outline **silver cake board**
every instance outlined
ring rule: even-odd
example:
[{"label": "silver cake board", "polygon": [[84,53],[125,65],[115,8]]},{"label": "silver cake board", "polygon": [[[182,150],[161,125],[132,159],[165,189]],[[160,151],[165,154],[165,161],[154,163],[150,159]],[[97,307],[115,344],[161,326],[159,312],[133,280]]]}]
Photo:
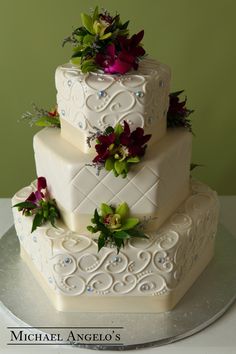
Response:
[{"label": "silver cake board", "polygon": [[[60,333],[64,341],[58,344],[72,345],[84,348],[103,350],[125,350],[164,345],[190,336],[204,329],[223,315],[236,299],[236,259],[235,255],[236,245],[236,238],[230,234],[223,226],[219,225],[216,241],[216,252],[214,258],[206,269],[176,307],[175,309],[169,312],[152,314],[134,313],[98,313],[87,313],[59,312],[55,310],[27,267],[21,259],[18,239],[13,226],[0,240],[0,301],[7,312],[13,316],[21,328],[25,327],[33,332],[37,329],[38,333]],[[76,338],[77,332],[81,335],[79,339],[68,338],[71,330]],[[97,335],[82,340],[87,333]]]}]

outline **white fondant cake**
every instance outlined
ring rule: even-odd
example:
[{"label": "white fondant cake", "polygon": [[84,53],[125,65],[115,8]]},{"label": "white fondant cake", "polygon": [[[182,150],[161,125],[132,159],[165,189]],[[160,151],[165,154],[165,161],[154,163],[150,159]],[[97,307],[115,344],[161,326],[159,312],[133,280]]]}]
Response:
[{"label": "white fondant cake", "polygon": [[[111,248],[105,247],[97,254],[97,244],[90,238],[84,235],[72,232],[62,224],[57,230],[48,224],[39,228],[31,234],[32,217],[25,217],[14,208],[15,225],[21,246],[21,255],[43,288],[51,299],[54,306],[61,311],[157,312],[170,310],[177,303],[210,261],[214,252],[214,242],[217,228],[219,205],[216,193],[206,186],[196,181],[191,181],[191,194],[175,211],[159,230],[148,234],[149,239],[130,239],[124,249],[117,255],[116,250]],[[34,184],[18,192],[13,199],[13,204],[23,201],[35,188]]]},{"label": "white fondant cake", "polygon": [[145,59],[140,62],[138,71],[134,71],[125,75],[109,75],[102,73],[94,73],[82,74],[78,66],[68,64],[58,67],[56,71],[56,81],[58,110],[61,118],[61,136],[85,153],[91,152],[86,142],[89,132],[94,131],[94,127],[103,130],[110,125],[114,126],[118,122],[122,123],[125,119],[131,125],[132,129],[139,127],[145,128],[145,132],[152,134],[152,143],[157,142],[166,133],[166,117],[168,109],[170,84],[170,70],[167,65],[162,64],[150,59]]},{"label": "white fondant cake", "polygon": [[168,66],[147,58],[142,44],[143,30],[130,37],[127,27],[129,22],[122,23],[118,15],[112,16],[105,10],[100,13],[97,6],[92,15],[82,14],[82,27],[78,27],[65,41],[75,44],[72,61],[78,65],[68,63],[57,68],[55,77],[57,93],[57,109],[51,112],[35,108],[35,116],[28,111],[25,116],[40,125],[60,128],[45,128],[34,136],[35,160],[38,180],[19,192],[13,197],[15,227],[20,241],[22,256],[58,311],[132,312],[157,312],[170,310],[176,305],[210,261],[214,253],[214,242],[217,226],[219,206],[216,194],[207,186],[190,180],[191,145],[192,141],[191,124],[187,116],[194,111],[185,108],[186,101],[180,102],[178,97],[181,91],[170,94],[170,70]]},{"label": "white fondant cake", "polygon": [[103,169],[98,176],[93,166],[87,166],[92,163],[90,156],[81,152],[61,138],[59,130],[47,128],[37,133],[34,138],[34,147],[37,175],[46,177],[50,193],[54,196],[59,206],[64,221],[71,230],[88,234],[87,227],[95,208],[99,207],[102,202],[116,205],[124,201],[128,204],[132,215],[140,218],[147,217],[156,218],[148,223],[149,229],[156,229],[161,225],[189,194],[189,183],[192,135],[184,129],[169,130],[163,139],[148,149],[142,162],[132,168],[126,178],[114,177],[113,171],[109,172]]}]

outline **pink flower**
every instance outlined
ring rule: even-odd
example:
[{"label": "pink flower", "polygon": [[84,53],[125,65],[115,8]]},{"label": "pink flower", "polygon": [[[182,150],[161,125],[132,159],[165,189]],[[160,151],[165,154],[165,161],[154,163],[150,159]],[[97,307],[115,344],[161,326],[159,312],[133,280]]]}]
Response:
[{"label": "pink flower", "polygon": [[113,74],[117,73],[122,75],[129,71],[133,68],[133,69],[137,70],[138,66],[138,59],[144,55],[145,51],[142,46],[139,46],[144,34],[144,31],[142,31],[137,34],[133,35],[130,39],[123,36],[119,37],[118,40],[117,46],[113,43],[108,45],[103,53],[97,53],[95,60],[98,65],[103,68],[105,73]]},{"label": "pink flower", "polygon": [[47,185],[45,177],[38,177],[37,182],[37,189],[34,193],[33,191],[26,200],[27,201],[29,201],[36,205],[37,205],[38,202],[46,196],[42,193],[42,189],[43,190],[47,188]]}]

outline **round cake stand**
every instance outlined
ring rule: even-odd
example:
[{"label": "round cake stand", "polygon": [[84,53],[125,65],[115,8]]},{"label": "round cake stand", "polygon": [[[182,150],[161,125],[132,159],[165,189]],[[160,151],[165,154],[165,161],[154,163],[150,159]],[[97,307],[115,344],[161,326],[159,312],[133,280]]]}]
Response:
[{"label": "round cake stand", "polygon": [[[158,346],[180,340],[200,331],[214,322],[229,308],[236,298],[236,259],[235,255],[236,239],[220,224],[216,240],[216,253],[214,258],[206,269],[176,307],[175,309],[169,312],[153,314],[125,313],[80,313],[58,312],[53,308],[45,294],[33,277],[30,271],[20,258],[19,253],[19,243],[13,227],[0,239],[0,300],[4,309],[13,316],[20,328],[26,328],[32,332],[37,329],[38,333],[60,333],[63,340],[60,344],[67,345],[75,345],[81,348],[85,348],[101,350],[124,350]],[[73,330],[73,336],[97,333],[95,338],[87,336],[84,340],[79,339],[67,338]]]}]

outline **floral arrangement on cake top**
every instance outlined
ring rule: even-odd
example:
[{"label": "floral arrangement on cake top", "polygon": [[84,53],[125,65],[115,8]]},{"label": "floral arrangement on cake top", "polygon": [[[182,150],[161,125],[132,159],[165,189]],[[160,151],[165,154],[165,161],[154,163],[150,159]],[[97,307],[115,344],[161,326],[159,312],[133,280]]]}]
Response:
[{"label": "floral arrangement on cake top", "polygon": [[129,37],[129,31],[128,29],[129,21],[122,23],[119,14],[113,16],[106,10],[99,11],[97,6],[90,15],[83,13],[81,15],[82,26],[75,29],[70,36],[63,41],[63,45],[66,43],[72,43],[74,53],[71,59],[72,63],[80,66],[82,72],[85,73],[92,71],[101,70],[108,74],[124,74],[133,69],[137,71],[140,59],[145,55],[145,51],[141,44],[144,34],[143,30]]},{"label": "floral arrangement on cake top", "polygon": [[91,221],[94,226],[90,225],[87,228],[92,234],[99,233],[98,241],[98,251],[105,246],[111,246],[117,248],[117,253],[119,253],[121,247],[124,247],[125,241],[131,238],[137,237],[142,238],[149,238],[142,232],[141,224],[138,218],[129,218],[129,208],[127,203],[123,202],[115,208],[115,207],[102,203],[100,207],[100,215],[97,210],[95,209],[94,215]]},{"label": "floral arrangement on cake top", "polygon": [[131,132],[129,124],[125,120],[123,126],[119,123],[114,127],[108,126],[103,133],[99,130],[90,136],[87,141],[90,148],[91,146],[91,140],[97,139],[95,147],[97,154],[93,160],[93,164],[99,170],[104,167],[107,171],[112,171],[116,177],[119,176],[126,177],[131,165],[139,163],[144,154],[147,147],[146,143],[150,140],[151,134],[144,135],[144,129],[138,127],[133,131]]},{"label": "floral arrangement on cake top", "polygon": [[189,115],[193,113],[194,111],[195,110],[191,110],[186,107],[187,98],[186,96],[184,101],[180,101],[180,97],[179,96],[185,91],[183,90],[175,92],[171,93],[170,92],[169,99],[170,97],[169,107],[167,115],[167,126],[170,127],[183,127],[187,128],[191,133],[192,131],[192,123],[190,119],[189,120]]},{"label": "floral arrangement on cake top", "polygon": [[21,119],[24,120],[28,121],[31,126],[36,125],[36,126],[45,127],[56,127],[60,128],[60,123],[59,114],[56,107],[49,111],[42,108],[37,107],[34,103],[33,105],[33,112],[28,111],[22,115]]},{"label": "floral arrangement on cake top", "polygon": [[24,216],[33,216],[33,222],[32,226],[31,233],[36,230],[36,228],[41,226],[48,221],[55,227],[55,221],[60,218],[60,214],[58,209],[56,203],[55,199],[51,199],[47,189],[47,183],[45,177],[39,177],[37,180],[37,190],[29,195],[27,199],[23,202],[18,203],[13,206],[18,208],[18,210],[22,212]]}]

